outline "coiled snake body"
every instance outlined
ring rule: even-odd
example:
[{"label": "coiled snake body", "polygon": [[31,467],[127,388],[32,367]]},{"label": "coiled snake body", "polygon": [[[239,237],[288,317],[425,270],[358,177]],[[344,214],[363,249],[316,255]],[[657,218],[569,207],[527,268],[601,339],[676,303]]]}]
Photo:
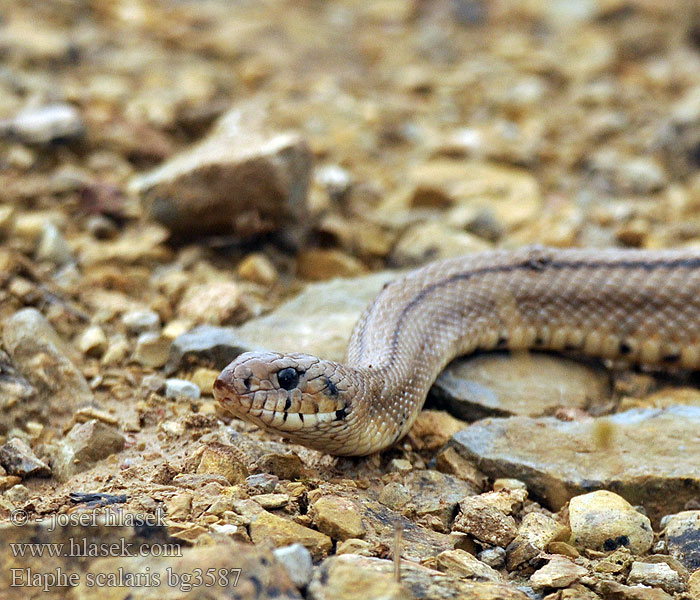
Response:
[{"label": "coiled snake body", "polygon": [[214,385],[215,398],[231,413],[302,444],[336,455],[365,455],[386,448],[406,434],[414,422],[437,375],[455,356],[491,349],[571,351],[601,358],[624,358],[639,364],[668,365],[691,369],[700,368],[700,250],[640,251],[530,247],[512,251],[495,251],[437,262],[416,270],[387,285],[361,315],[352,333],[345,363],[341,364],[306,355],[259,352],[242,354],[222,371]]}]

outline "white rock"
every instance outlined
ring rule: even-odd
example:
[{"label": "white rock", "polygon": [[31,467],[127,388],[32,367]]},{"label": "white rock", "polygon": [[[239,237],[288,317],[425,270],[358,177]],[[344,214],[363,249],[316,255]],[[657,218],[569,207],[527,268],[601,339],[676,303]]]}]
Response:
[{"label": "white rock", "polygon": [[155,311],[149,310],[134,310],[126,313],[121,317],[122,322],[130,332],[138,334],[149,331],[155,331],[159,328],[160,322],[160,317]]},{"label": "white rock", "polygon": [[73,106],[66,104],[56,104],[37,108],[28,108],[16,115],[14,119],[6,124],[4,128],[25,143],[34,144],[47,144],[55,140],[79,137],[84,131],[84,125],[79,112]]},{"label": "white rock", "polygon": [[670,594],[683,591],[684,585],[678,572],[673,569],[665,562],[653,563],[647,563],[639,561],[634,561],[632,565],[627,581],[628,585],[642,585],[652,587],[659,587]]},{"label": "white rock", "polygon": [[108,344],[106,336],[101,327],[97,325],[92,325],[85,330],[80,336],[78,340],[78,346],[83,354],[94,356],[99,356],[103,355],[107,348]]},{"label": "white rock", "polygon": [[199,399],[201,393],[199,387],[190,381],[180,379],[172,378],[165,381],[165,396],[170,399],[183,398]]},{"label": "white rock", "polygon": [[299,588],[303,588],[307,586],[311,579],[312,575],[312,561],[310,552],[300,543],[296,543],[291,545],[279,548],[273,551],[275,557],[283,566],[288,573],[293,583]]},{"label": "white rock", "polygon": [[48,261],[59,266],[74,261],[71,249],[62,234],[54,224],[48,222],[43,226],[40,239],[36,249],[35,258],[40,261]]}]

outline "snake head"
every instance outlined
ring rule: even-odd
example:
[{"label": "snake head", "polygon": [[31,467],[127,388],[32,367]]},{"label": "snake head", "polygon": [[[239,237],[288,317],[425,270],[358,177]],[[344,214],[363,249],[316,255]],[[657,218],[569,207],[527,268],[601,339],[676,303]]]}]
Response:
[{"label": "snake head", "polygon": [[347,426],[346,422],[352,410],[350,401],[352,384],[342,365],[303,354],[281,354],[269,352],[248,352],[240,355],[223,370],[214,383],[214,395],[218,402],[233,415],[261,426],[266,429],[307,445],[316,440],[321,441]]}]

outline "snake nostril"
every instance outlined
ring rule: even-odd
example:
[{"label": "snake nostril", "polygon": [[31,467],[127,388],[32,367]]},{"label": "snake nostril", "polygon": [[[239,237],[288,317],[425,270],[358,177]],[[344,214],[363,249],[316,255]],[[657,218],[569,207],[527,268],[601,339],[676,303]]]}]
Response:
[{"label": "snake nostril", "polygon": [[243,379],[243,383],[246,389],[250,390],[252,376],[249,376]]},{"label": "snake nostril", "polygon": [[226,386],[224,382],[219,378],[217,378],[214,383],[213,385],[214,389],[218,390],[222,390],[226,388]]}]

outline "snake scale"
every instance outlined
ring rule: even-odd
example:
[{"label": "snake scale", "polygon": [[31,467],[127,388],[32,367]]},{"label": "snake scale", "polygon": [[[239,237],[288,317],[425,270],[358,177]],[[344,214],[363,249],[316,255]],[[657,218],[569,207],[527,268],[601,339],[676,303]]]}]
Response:
[{"label": "snake scale", "polygon": [[624,358],[632,363],[694,369],[700,368],[700,249],[650,251],[615,249],[557,249],[538,246],[476,254],[432,263],[409,273],[386,285],[360,317],[351,336],[344,364],[296,353],[248,352],[240,355],[221,372],[214,385],[215,398],[231,413],[306,446],[337,455],[366,455],[386,448],[406,434],[414,422],[437,375],[453,358],[480,350],[505,349],[516,350],[535,349],[569,352],[604,358]]}]

